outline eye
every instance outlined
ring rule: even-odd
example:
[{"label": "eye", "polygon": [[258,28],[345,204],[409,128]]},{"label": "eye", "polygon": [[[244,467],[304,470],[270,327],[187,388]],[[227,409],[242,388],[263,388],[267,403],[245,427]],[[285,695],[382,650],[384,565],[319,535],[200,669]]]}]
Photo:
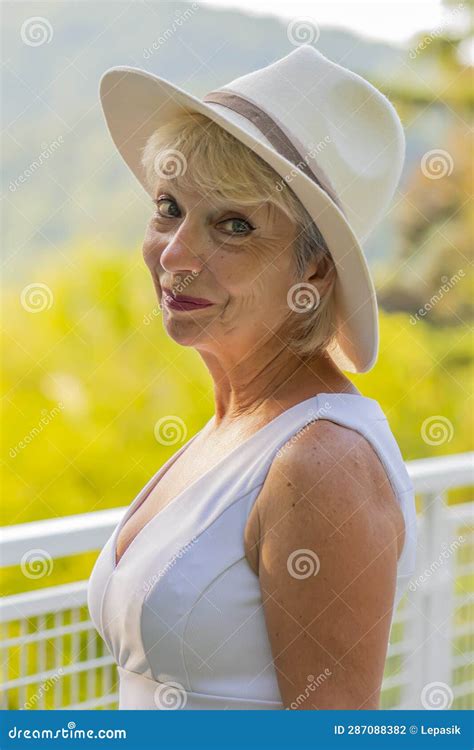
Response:
[{"label": "eye", "polygon": [[[167,196],[163,196],[153,200],[156,210],[154,216],[157,219],[163,218],[166,219],[178,218],[180,214],[179,208],[175,200]],[[230,225],[230,228],[222,228],[228,234],[236,236],[241,235],[247,235],[255,229],[246,219],[235,217],[219,221],[216,226]]]},{"label": "eye", "polygon": [[[163,198],[154,199],[153,202],[156,207],[155,217],[161,218],[176,218],[179,214],[179,209],[175,201],[171,198],[161,197]],[[171,214],[166,212],[169,210],[169,205],[167,209],[167,204],[171,204]]]},{"label": "eye", "polygon": [[255,229],[247,220],[235,217],[233,218],[227,219],[218,223],[217,226],[228,224],[232,224],[232,228],[229,231],[224,229],[224,231],[228,231],[229,234],[240,235],[248,234]]}]

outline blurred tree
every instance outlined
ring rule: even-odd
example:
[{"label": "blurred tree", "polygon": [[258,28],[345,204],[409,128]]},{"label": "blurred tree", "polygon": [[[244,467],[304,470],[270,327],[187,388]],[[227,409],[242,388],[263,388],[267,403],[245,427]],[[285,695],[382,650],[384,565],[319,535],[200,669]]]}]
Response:
[{"label": "blurred tree", "polygon": [[454,124],[443,149],[435,149],[423,156],[418,169],[412,172],[405,193],[396,210],[396,222],[401,232],[401,249],[398,257],[392,264],[392,271],[379,281],[378,297],[380,304],[388,310],[403,310],[414,315],[421,310],[426,320],[433,323],[470,324],[473,318],[474,304],[472,263],[473,259],[474,214],[471,196],[473,180],[472,162],[468,155],[472,153],[472,135],[464,124]]},{"label": "blurred tree", "polygon": [[[423,315],[428,322],[440,324],[471,324],[474,310],[474,296],[472,264],[473,215],[472,194],[473,180],[472,157],[473,153],[472,118],[473,89],[472,84],[472,68],[465,64],[459,50],[472,34],[472,0],[463,4],[449,0],[445,3],[447,10],[445,22],[437,28],[419,34],[410,42],[410,69],[415,75],[415,92],[409,79],[395,89],[395,101],[399,101],[405,125],[409,128],[412,120],[422,117],[429,123],[432,108],[445,108],[451,124],[441,142],[433,142],[433,148],[421,154],[406,182],[402,197],[394,212],[394,221],[401,231],[398,256],[378,279],[378,296],[381,306],[388,310],[402,310],[413,315]],[[426,74],[426,70],[436,70],[435,84]],[[420,83],[425,85],[424,96],[420,98]]]}]

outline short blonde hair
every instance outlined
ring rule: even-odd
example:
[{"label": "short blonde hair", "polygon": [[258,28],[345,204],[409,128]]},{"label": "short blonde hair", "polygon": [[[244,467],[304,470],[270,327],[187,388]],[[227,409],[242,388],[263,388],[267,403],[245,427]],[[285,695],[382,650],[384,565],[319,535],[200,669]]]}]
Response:
[{"label": "short blonde hair", "polygon": [[[333,343],[337,333],[335,318],[335,298],[336,266],[323,236],[304,207],[285,181],[260,157],[231,134],[201,113],[184,111],[158,129],[149,137],[142,151],[142,163],[149,188],[153,192],[161,172],[185,191],[198,189],[205,194],[211,194],[214,202],[234,202],[251,207],[267,202],[283,211],[296,226],[296,238],[294,244],[295,269],[294,282],[288,297],[289,308],[293,311],[288,322],[290,332],[286,343],[296,354],[303,358],[325,350]],[[314,294],[303,284],[298,286],[309,261],[317,259],[322,278],[327,276],[327,287],[323,295]],[[305,297],[318,301],[316,306],[308,310],[301,306]]]}]

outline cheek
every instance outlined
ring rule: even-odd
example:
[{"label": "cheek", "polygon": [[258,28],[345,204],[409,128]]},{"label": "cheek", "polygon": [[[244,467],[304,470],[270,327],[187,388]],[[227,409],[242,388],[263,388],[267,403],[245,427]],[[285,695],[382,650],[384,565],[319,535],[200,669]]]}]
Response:
[{"label": "cheek", "polygon": [[226,251],[221,250],[214,253],[207,264],[207,268],[210,275],[219,286],[227,290],[230,295],[238,296],[248,283],[247,279],[250,275],[250,266],[248,256],[243,253]]},{"label": "cheek", "polygon": [[252,288],[256,287],[260,290],[271,270],[272,265],[271,261],[275,251],[263,242],[250,245],[235,246],[233,249],[216,251],[209,263],[209,269],[216,279],[232,293],[239,294],[251,293]]},{"label": "cheek", "polygon": [[254,316],[256,311],[260,311],[259,316],[263,310],[274,311],[286,305],[286,297],[289,286],[289,282],[279,266],[275,265],[270,259],[259,254],[247,252],[233,256],[227,253],[214,258],[215,262],[210,270],[219,286],[226,290],[230,298],[230,309],[235,313],[236,309],[250,311]]}]

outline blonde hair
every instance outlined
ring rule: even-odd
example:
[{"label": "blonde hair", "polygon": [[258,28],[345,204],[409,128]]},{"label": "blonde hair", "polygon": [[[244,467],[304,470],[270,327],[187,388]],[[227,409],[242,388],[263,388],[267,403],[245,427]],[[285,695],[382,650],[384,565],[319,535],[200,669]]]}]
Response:
[{"label": "blonde hair", "polygon": [[[287,344],[302,359],[325,350],[333,343],[337,333],[335,318],[335,298],[336,266],[323,236],[298,198],[275,170],[248,147],[203,114],[183,111],[151,134],[142,150],[142,163],[149,188],[153,191],[161,173],[185,191],[198,189],[204,194],[210,193],[216,203],[233,201],[252,208],[267,202],[283,211],[296,226],[296,238],[294,244],[295,271],[290,308],[293,312],[288,321],[289,329]],[[305,282],[298,286],[309,261],[314,259],[318,260],[318,272],[326,279],[327,287],[321,296]],[[317,304],[313,309],[298,308],[304,304],[304,296],[316,298]]]}]

